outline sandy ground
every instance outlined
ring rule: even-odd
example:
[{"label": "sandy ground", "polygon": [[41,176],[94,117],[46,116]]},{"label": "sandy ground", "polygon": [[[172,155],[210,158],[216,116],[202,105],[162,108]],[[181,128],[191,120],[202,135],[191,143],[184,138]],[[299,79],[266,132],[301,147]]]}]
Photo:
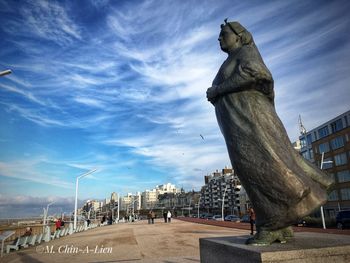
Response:
[{"label": "sandy ground", "polygon": [[233,236],[244,236],[248,237],[250,231],[242,229],[236,229],[214,226],[198,224],[176,220],[166,224],[159,220],[156,220],[154,225],[148,225],[146,220],[133,223],[125,223],[108,226],[100,227],[47,242],[31,248],[21,249],[17,252],[13,251],[1,258],[0,262],[22,263],[61,262],[69,263],[74,262],[94,263],[133,262],[162,262],[166,263],[179,262],[199,262],[199,238],[206,237]]}]

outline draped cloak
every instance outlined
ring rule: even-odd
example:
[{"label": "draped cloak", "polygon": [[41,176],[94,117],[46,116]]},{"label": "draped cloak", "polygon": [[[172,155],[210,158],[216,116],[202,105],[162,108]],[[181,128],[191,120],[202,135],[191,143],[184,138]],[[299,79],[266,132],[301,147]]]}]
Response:
[{"label": "draped cloak", "polygon": [[256,224],[258,229],[273,230],[280,229],[294,223],[299,219],[307,215],[327,201],[327,191],[334,181],[315,166],[300,156],[292,146],[285,129],[276,113],[274,105],[274,86],[271,74],[265,65],[254,43],[250,43],[232,51],[220,68],[213,82],[213,86],[217,86],[219,94],[213,102],[218,123],[225,140],[231,162],[243,186],[246,190],[257,216]]}]

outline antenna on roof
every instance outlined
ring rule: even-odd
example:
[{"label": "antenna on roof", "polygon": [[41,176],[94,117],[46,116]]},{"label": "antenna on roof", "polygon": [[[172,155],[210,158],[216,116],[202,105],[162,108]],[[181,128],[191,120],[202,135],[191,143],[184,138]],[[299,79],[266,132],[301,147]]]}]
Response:
[{"label": "antenna on roof", "polygon": [[299,126],[299,130],[301,135],[305,135],[307,132],[307,131],[302,122],[301,116],[300,114],[298,120]]}]

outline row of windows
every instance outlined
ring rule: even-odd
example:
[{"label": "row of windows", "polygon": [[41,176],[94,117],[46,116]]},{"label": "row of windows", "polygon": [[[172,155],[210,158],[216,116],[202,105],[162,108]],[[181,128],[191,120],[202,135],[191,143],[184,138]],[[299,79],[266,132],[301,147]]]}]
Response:
[{"label": "row of windows", "polygon": [[[340,194],[341,200],[350,200],[350,188],[342,188],[344,189],[340,189]],[[331,192],[328,196],[328,200],[331,201],[335,201],[339,200],[338,194],[337,190],[335,190]]]},{"label": "row of windows", "polygon": [[[348,160],[346,152],[343,152],[343,153],[335,155],[334,156],[334,162],[331,157],[327,158],[326,158],[323,160],[322,169],[329,169],[333,167],[333,165],[338,166],[344,165],[348,163]],[[319,163],[319,166],[321,166],[321,163]],[[350,152],[349,153],[350,155]]]},{"label": "row of windows", "polygon": [[324,152],[325,153],[329,152],[331,147],[332,151],[333,150],[339,149],[345,145],[345,140],[343,136],[338,136],[330,141],[330,144],[327,142],[320,144],[318,148],[320,154]]},{"label": "row of windows", "polygon": [[344,126],[343,122],[341,118],[331,123],[330,124],[329,126],[327,125],[319,129],[313,133],[313,137],[311,133],[306,136],[306,138],[304,137],[300,138],[301,147],[311,146],[312,142],[313,142],[318,139],[321,139],[329,135],[330,134],[330,130],[332,134],[337,132],[341,130],[346,127],[348,127],[348,122],[346,114],[343,118],[344,118],[344,122],[345,124]]},{"label": "row of windows", "polygon": [[[350,171],[348,170],[342,170],[344,171],[340,171],[336,173],[337,178],[339,183],[348,182],[350,181]],[[328,173],[333,179],[334,181],[335,179],[335,175],[332,173]]]},{"label": "row of windows", "polygon": [[[330,124],[331,129],[332,133],[339,131],[344,128],[343,124],[342,119],[338,119]],[[329,135],[329,131],[328,126],[324,126],[318,130],[318,135],[319,139],[323,138]]]}]

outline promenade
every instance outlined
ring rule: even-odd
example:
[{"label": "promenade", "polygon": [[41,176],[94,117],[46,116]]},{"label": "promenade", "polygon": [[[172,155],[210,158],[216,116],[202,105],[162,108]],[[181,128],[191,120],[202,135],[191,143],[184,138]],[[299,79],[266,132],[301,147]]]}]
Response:
[{"label": "promenade", "polygon": [[[127,262],[154,263],[160,262],[165,263],[173,263],[177,262],[194,263],[200,261],[199,254],[199,238],[206,237],[235,236],[242,236],[245,240],[249,235],[249,224],[245,223],[222,222],[211,220],[204,220],[193,218],[181,218],[181,220],[173,219],[171,223],[164,223],[163,220],[157,219],[153,225],[148,224],[146,220],[130,223],[123,223],[95,228],[56,239],[46,243],[44,242],[37,246],[18,250],[4,255],[0,262],[22,263],[70,262],[99,263]],[[295,232],[323,233],[325,235],[333,234],[350,235],[350,230],[345,230],[329,229],[325,230],[318,228],[294,227]]]},{"label": "promenade", "polygon": [[68,262],[100,263],[124,262],[122,263],[133,262],[168,262],[183,262],[190,263],[199,262],[199,238],[205,237],[209,237],[245,235],[248,237],[250,231],[242,229],[236,229],[206,225],[176,220],[166,224],[162,220],[157,219],[154,225],[149,225],[146,220],[139,221],[134,223],[124,223],[101,227],[63,237],[46,243],[42,243],[38,246],[24,249],[6,254],[0,261],[5,262],[17,263],[21,262],[25,263]]}]

